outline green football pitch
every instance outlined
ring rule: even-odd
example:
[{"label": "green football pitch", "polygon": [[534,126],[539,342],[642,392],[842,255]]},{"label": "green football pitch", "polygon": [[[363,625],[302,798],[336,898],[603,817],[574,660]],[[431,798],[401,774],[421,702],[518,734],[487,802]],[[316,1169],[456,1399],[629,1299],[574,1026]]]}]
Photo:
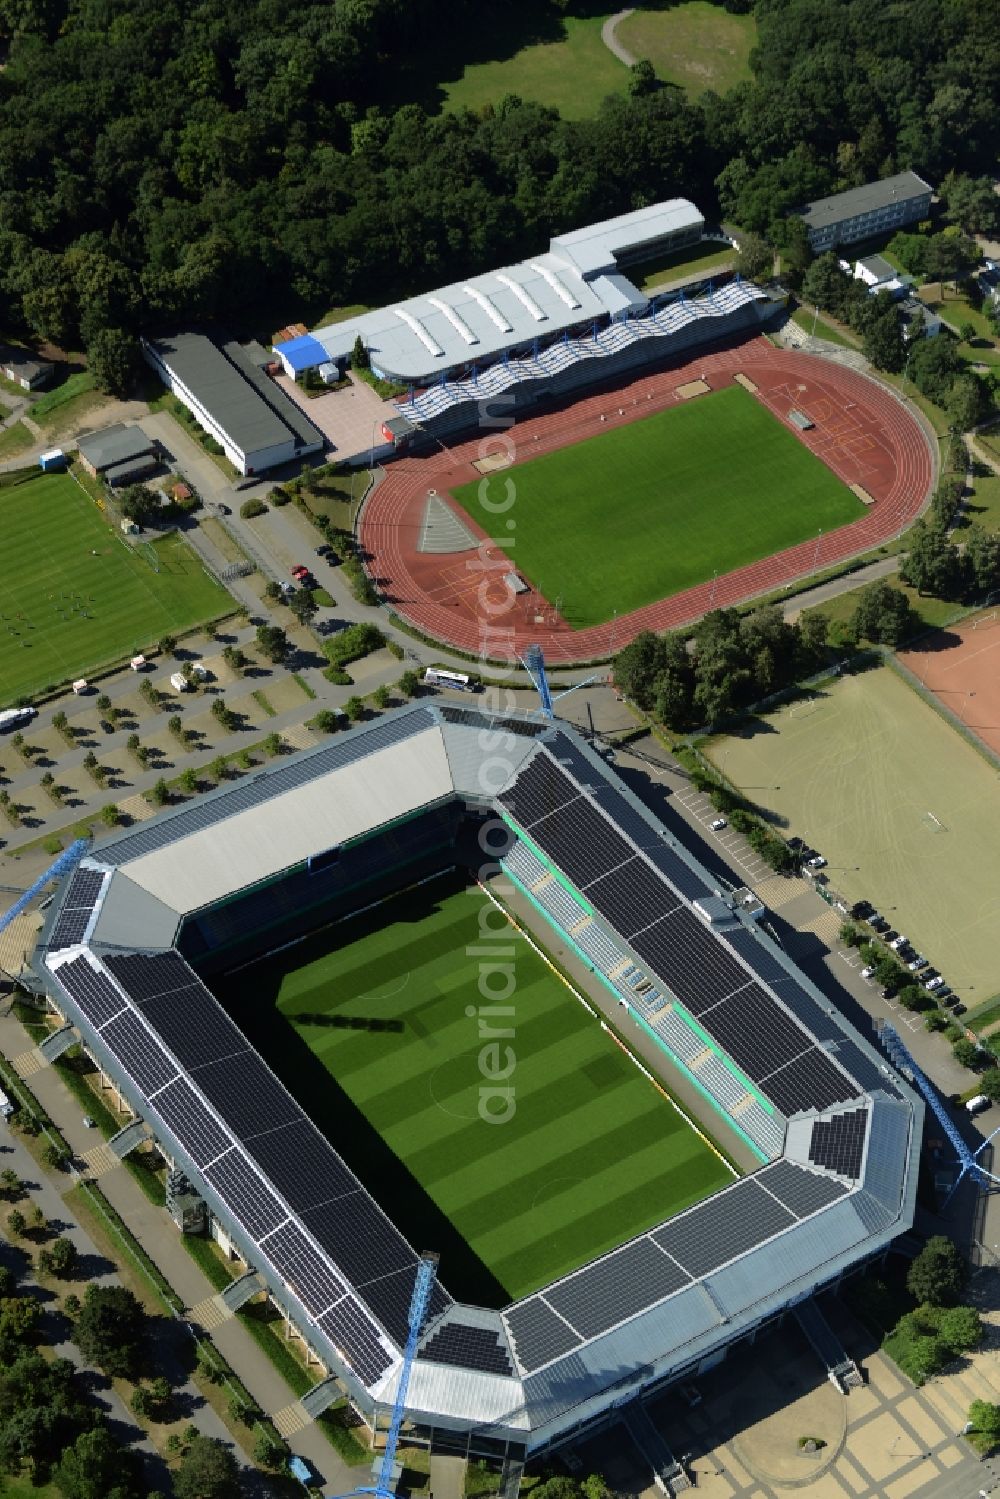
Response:
[{"label": "green football pitch", "polygon": [[0,701],[5,703],[77,677],[153,643],[162,633],[174,633],[225,613],[233,607],[231,597],[207,575],[195,555],[176,533],[138,550],[129,547],[70,476],[49,473],[0,490],[0,533],[3,539],[3,582],[0,588]]},{"label": "green football pitch", "polygon": [[[481,891],[446,878],[412,891],[222,980],[217,989],[235,1019],[415,1246],[440,1252],[442,1279],[454,1295],[502,1306],[717,1190],[734,1176],[717,1153],[624,1054],[561,979],[494,907],[487,914],[499,940],[480,941]],[[511,1015],[491,1015],[479,992],[480,961],[512,964]],[[513,1033],[488,1038],[480,1023]],[[487,1122],[483,1114],[506,1115],[506,1122]],[[485,946],[496,959],[478,957]]]},{"label": "green football pitch", "polygon": [[[452,491],[453,498],[483,529],[508,545],[513,565],[577,628],[593,626],[695,585],[847,523],[865,510],[860,500],[752,395],[735,385],[603,433]],[[513,482],[513,504],[506,503]]]}]

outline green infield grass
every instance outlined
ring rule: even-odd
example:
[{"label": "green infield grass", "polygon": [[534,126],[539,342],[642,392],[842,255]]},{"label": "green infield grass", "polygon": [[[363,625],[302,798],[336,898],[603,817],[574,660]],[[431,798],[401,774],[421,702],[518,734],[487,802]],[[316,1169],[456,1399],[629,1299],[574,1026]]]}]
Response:
[{"label": "green infield grass", "polygon": [[6,703],[75,678],[150,645],[163,633],[175,633],[228,612],[233,606],[230,596],[207,575],[193,552],[176,533],[141,548],[129,547],[70,476],[49,473],[0,489],[0,521],[4,542],[4,579],[0,597],[0,702]]},{"label": "green infield grass", "polygon": [[832,685],[747,724],[740,734],[715,739],[706,749],[712,759],[755,802],[773,812],[782,831],[801,836],[827,859],[828,884],[850,904],[865,897],[937,968],[970,1011],[1000,992],[1000,955],[996,937],[1000,911],[1000,811],[996,770],[890,666],[840,678]]},{"label": "green infield grass", "polygon": [[453,497],[482,527],[510,545],[513,564],[576,628],[594,625],[675,593],[844,524],[864,513],[861,501],[750,393],[732,386],[561,449],[453,491]]},{"label": "green infield grass", "polygon": [[[238,1023],[413,1244],[441,1252],[441,1277],[454,1295],[504,1305],[716,1191],[734,1176],[720,1156],[628,1058],[544,959],[475,886],[462,889],[451,875],[405,893],[220,981],[217,990]],[[496,994],[510,972],[513,987],[500,1014],[479,992],[481,962],[510,964],[491,980]],[[487,915],[496,940],[482,941]]]}]

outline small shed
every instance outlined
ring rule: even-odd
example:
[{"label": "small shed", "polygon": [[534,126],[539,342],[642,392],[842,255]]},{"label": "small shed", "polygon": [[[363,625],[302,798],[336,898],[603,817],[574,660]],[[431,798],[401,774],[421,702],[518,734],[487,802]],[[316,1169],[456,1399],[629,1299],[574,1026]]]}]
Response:
[{"label": "small shed", "polygon": [[192,497],[192,492],[190,488],[186,483],[179,482],[170,487],[170,495],[173,501],[180,503],[189,501]]},{"label": "small shed", "polygon": [[0,344],[0,373],[23,390],[31,391],[45,384],[54,371],[53,363],[36,357],[24,348]]},{"label": "small shed", "polygon": [[404,415],[400,415],[387,418],[381,425],[381,434],[387,442],[391,442],[394,448],[405,447],[416,430],[416,424]]},{"label": "small shed", "polygon": [[322,382],[327,385],[334,385],[340,378],[340,373],[338,365],[334,362],[330,361],[326,361],[318,366],[317,373]]},{"label": "small shed", "polygon": [[117,423],[106,428],[81,436],[78,443],[79,456],[84,467],[93,475],[105,473],[109,478],[114,471],[144,459],[153,459],[151,467],[156,468],[158,461],[157,443],[148,437],[138,425]]}]

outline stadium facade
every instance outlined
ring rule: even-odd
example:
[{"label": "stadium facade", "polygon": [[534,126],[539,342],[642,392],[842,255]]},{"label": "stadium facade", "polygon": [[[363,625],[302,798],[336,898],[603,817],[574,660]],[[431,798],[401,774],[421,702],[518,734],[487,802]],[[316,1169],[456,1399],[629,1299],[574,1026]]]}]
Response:
[{"label": "stadium facade", "polygon": [[844,1018],[571,728],[531,715],[505,715],[437,702],[412,704],[100,843],[56,892],[31,963],[35,983],[134,1112],[133,1137],[149,1132],[226,1243],[236,1251],[324,1367],[317,1389],[344,1390],[370,1426],[384,1425],[398,1380],[417,1255],[377,1199],[392,1186],[358,1179],[294,1101],[206,987],[207,977],[456,863],[505,873],[617,999],[622,1030],[640,1026],[752,1149],[760,1169],[501,1311],[456,1302],[443,1262],[406,1402],[417,1431],[449,1449],[516,1461],[599,1425],[634,1396],[698,1374],[792,1307],[884,1251],[912,1222],[923,1106],[889,1064]]},{"label": "stadium facade", "polygon": [[615,379],[659,359],[671,358],[696,344],[755,328],[774,308],[764,291],[737,278],[693,293],[648,295],[625,274],[630,266],[698,245],[705,232],[705,219],[690,201],[674,198],[551,239],[548,251],[518,263],[316,330],[274,348],[289,377],[328,364],[344,371],[360,338],[376,375],[407,387],[408,395],[396,403],[402,416],[435,434],[458,430],[474,419],[481,403],[504,396],[515,410],[547,396],[563,396],[598,381]]}]

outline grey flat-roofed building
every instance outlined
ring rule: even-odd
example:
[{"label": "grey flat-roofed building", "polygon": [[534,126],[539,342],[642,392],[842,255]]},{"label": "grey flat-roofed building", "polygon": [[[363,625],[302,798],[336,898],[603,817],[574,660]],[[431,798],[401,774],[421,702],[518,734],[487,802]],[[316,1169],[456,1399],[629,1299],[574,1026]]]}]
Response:
[{"label": "grey flat-roofed building", "polygon": [[138,482],[154,474],[160,468],[160,459],[156,454],[151,453],[116,464],[104,470],[103,475],[106,482],[114,488]]},{"label": "grey flat-roofed building", "polygon": [[154,468],[158,460],[157,444],[138,426],[129,424],[118,423],[80,437],[78,444],[79,456],[84,466],[91,474],[98,475],[123,465],[136,463],[145,458],[152,458]]},{"label": "grey flat-roofed building", "polygon": [[34,389],[44,384],[51,375],[54,369],[53,363],[39,358],[23,348],[4,344],[0,346],[0,373],[26,391]]},{"label": "grey flat-roofed building", "polygon": [[933,189],[913,171],[905,171],[840,193],[813,201],[792,211],[806,223],[811,247],[817,251],[825,251],[839,245],[857,242],[922,219],[929,213]]},{"label": "grey flat-roofed building", "polygon": [[143,354],[175,395],[186,405],[206,431],[221,445],[227,457],[242,474],[256,474],[322,448],[326,439],[240,348],[231,341],[221,348],[204,333],[184,332],[165,338],[142,340]]}]

